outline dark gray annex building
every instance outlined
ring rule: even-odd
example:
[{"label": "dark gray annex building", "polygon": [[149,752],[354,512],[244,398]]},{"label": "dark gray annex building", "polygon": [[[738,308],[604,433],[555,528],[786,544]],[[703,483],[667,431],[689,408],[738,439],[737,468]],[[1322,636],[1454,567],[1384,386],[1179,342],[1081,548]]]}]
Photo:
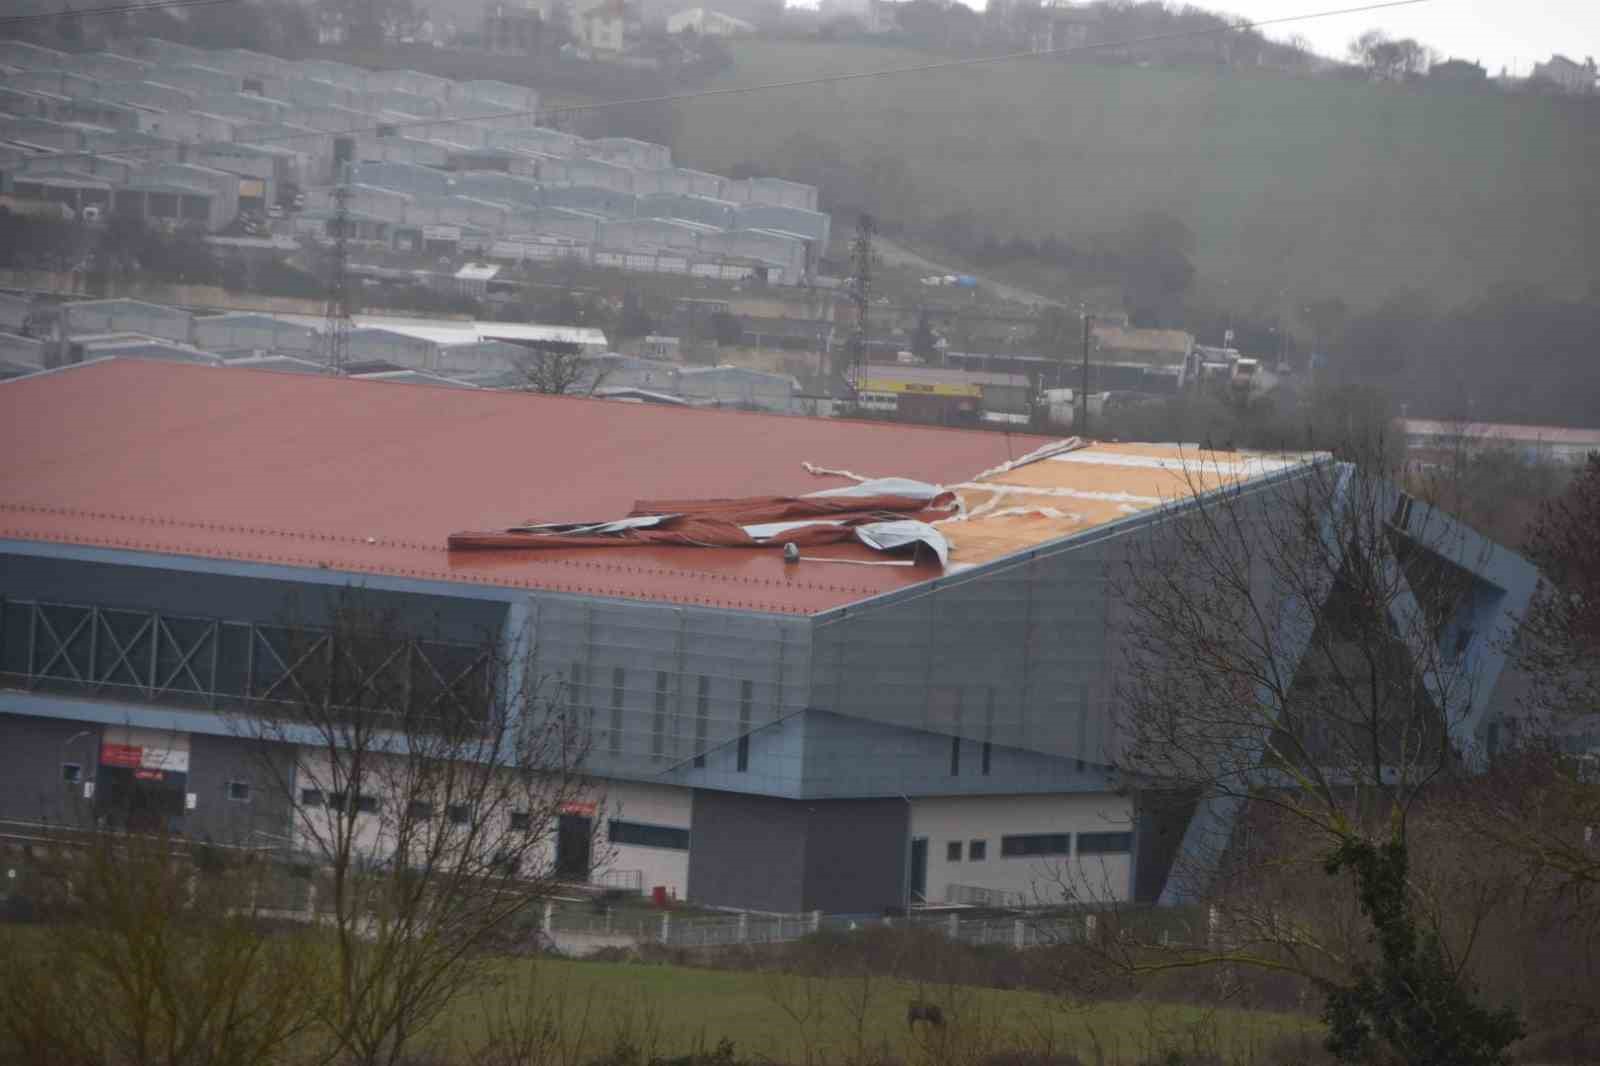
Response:
[{"label": "dark gray annex building", "polygon": [[[196,837],[245,842],[289,833],[288,799],[272,794],[223,710],[281,698],[296,682],[295,639],[324,626],[333,592],[352,585],[415,628],[407,653],[414,674],[445,685],[494,640],[560,683],[593,725],[587,766],[604,798],[608,882],[668,890],[695,902],[764,911],[862,913],[918,901],[978,902],[1016,898],[1065,871],[1142,901],[1159,899],[1186,826],[1156,824],[1111,774],[1108,558],[1167,514],[1193,455],[1174,446],[1064,442],[1010,435],[357,381],[131,360],[103,360],[0,384],[0,418],[10,442],[0,490],[0,820],[49,822],[115,799]],[[608,523],[637,511],[678,513],[712,500],[853,500],[909,497],[932,486],[928,506],[962,509],[808,532],[794,562],[778,548],[705,543],[630,525],[513,550],[446,547],[451,534],[547,523]],[[1485,593],[1442,640],[1493,632],[1497,619],[1526,602],[1534,577],[1523,561],[1500,552],[1477,578]],[[1326,459],[1206,453],[1217,484],[1280,484]],[[595,877],[585,832],[561,833],[557,862],[571,877]],[[1478,731],[1501,664],[1490,640],[1478,638],[1484,697],[1463,728]],[[808,522],[761,521],[739,534],[776,543]],[[918,554],[886,551],[909,528]],[[574,831],[600,814],[571,811]]]}]

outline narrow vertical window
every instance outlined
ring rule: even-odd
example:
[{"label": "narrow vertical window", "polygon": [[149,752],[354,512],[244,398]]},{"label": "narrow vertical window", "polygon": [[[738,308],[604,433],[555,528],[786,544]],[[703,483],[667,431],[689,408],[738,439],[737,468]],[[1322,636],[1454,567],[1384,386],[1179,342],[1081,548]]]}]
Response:
[{"label": "narrow vertical window", "polygon": [[951,741],[950,764],[950,776],[959,776],[960,771],[961,741],[958,736],[952,736]]},{"label": "narrow vertical window", "polygon": [[981,773],[984,777],[990,775],[991,769],[991,764],[992,744],[988,741],[983,741],[981,751]]},{"label": "narrow vertical window", "polygon": [[660,759],[664,754],[668,695],[668,675],[666,671],[658,671],[656,677],[655,701],[652,727],[651,756]]},{"label": "narrow vertical window", "polygon": [[612,677],[612,689],[610,727],[608,738],[610,752],[614,755],[620,755],[622,751],[623,721],[623,709],[625,689],[625,668],[613,668]]},{"label": "narrow vertical window", "polygon": [[738,773],[748,772],[753,694],[753,682],[746,680],[741,682],[736,768]]},{"label": "narrow vertical window", "polygon": [[706,747],[708,738],[710,677],[701,674],[698,678],[694,744],[694,756],[693,765],[698,769],[706,766]]}]

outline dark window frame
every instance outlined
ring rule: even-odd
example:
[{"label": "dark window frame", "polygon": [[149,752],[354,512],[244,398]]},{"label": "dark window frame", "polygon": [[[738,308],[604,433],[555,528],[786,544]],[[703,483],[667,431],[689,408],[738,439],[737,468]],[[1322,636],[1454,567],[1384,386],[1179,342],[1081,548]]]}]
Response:
[{"label": "dark window frame", "polygon": [[657,848],[667,850],[686,851],[690,849],[690,830],[685,828],[635,822],[617,819],[610,819],[607,826],[607,840],[614,845],[620,845]]},{"label": "dark window frame", "polygon": [[1000,854],[1002,858],[1065,857],[1071,854],[1072,833],[1034,833],[1002,836]]},{"label": "dark window frame", "polygon": [[968,840],[967,851],[967,862],[979,862],[986,861],[987,838]]},{"label": "dark window frame", "polygon": [[964,844],[960,839],[953,841],[947,841],[946,850],[946,862],[953,862],[958,863],[963,860]]},{"label": "dark window frame", "polygon": [[252,802],[254,791],[252,783],[241,780],[230,780],[225,783],[224,790],[227,801],[237,803],[248,803]]},{"label": "dark window frame", "polygon": [[1091,855],[1106,855],[1131,854],[1133,847],[1133,833],[1129,831],[1104,831],[1102,832],[1081,832],[1077,834],[1077,852],[1078,856]]},{"label": "dark window frame", "polygon": [[84,780],[82,764],[73,762],[61,762],[62,782],[67,785],[80,785]]},{"label": "dark window frame", "polygon": [[736,772],[745,773],[749,768],[750,742],[750,730],[752,718],[753,694],[753,682],[744,679],[741,683],[739,711],[739,735],[736,754]]}]

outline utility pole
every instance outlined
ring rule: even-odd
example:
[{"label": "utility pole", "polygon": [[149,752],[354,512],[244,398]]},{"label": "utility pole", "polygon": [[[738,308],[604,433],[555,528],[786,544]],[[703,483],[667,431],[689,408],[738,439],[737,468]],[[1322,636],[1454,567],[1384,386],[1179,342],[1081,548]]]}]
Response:
[{"label": "utility pole", "polygon": [[868,357],[869,323],[871,284],[872,244],[876,224],[871,215],[864,212],[859,216],[855,238],[852,245],[852,273],[849,281],[848,292],[857,312],[857,320],[851,340],[851,364],[846,381],[853,393],[859,393],[861,382],[865,380]]},{"label": "utility pole", "polygon": [[1075,435],[1087,438],[1089,425],[1089,351],[1093,316],[1085,312],[1082,321],[1082,355],[1081,378],[1082,408],[1082,421]]},{"label": "utility pole", "polygon": [[324,330],[327,347],[329,373],[335,376],[343,375],[347,352],[350,320],[347,269],[347,233],[350,222],[348,208],[349,191],[342,167],[333,190],[335,210],[332,221],[334,229],[330,262]]}]

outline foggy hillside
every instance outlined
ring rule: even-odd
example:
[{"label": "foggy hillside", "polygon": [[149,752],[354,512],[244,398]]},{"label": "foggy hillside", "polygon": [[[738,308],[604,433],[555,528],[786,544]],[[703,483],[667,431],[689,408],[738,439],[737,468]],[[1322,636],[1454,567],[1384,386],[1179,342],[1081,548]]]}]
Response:
[{"label": "foggy hillside", "polygon": [[[1600,281],[1595,221],[1600,215],[1600,111],[1592,101],[1257,74],[1039,61],[1004,64],[696,101],[679,109],[674,121],[678,157],[708,169],[781,164],[792,172],[795,135],[818,137],[856,167],[893,163],[897,183],[883,222],[937,233],[933,224],[957,211],[999,239],[1104,232],[1138,211],[1166,211],[1182,219],[1195,232],[1197,283],[1234,306],[1293,304],[1336,295],[1355,306],[1372,306],[1403,286],[1446,305],[1468,300],[1493,285],[1512,279],[1580,298]],[[716,84],[743,85],[930,61],[931,54],[857,44],[744,41],[732,48],[736,66]]]}]

